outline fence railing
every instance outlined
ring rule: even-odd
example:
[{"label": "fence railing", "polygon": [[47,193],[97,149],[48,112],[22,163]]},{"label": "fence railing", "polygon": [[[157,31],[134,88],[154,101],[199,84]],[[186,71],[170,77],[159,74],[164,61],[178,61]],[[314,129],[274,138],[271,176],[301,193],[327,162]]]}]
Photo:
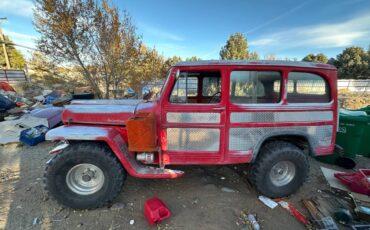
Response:
[{"label": "fence railing", "polygon": [[370,93],[370,79],[357,80],[351,79],[347,79],[343,80],[338,80],[337,86],[338,84],[338,90],[348,90],[349,92],[364,93]]},{"label": "fence railing", "polygon": [[21,70],[10,70],[0,69],[0,81],[14,82],[27,81],[27,77],[25,71]]}]

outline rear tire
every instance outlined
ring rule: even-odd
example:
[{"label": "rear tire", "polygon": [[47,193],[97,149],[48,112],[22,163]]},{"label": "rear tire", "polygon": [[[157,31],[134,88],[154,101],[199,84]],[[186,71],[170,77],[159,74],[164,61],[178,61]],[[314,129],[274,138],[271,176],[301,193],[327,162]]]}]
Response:
[{"label": "rear tire", "polygon": [[305,181],[309,173],[309,164],[308,157],[303,152],[303,151],[293,144],[281,141],[277,141],[266,144],[262,147],[256,161],[251,169],[251,181],[257,190],[264,195],[272,198],[285,197],[297,191]]},{"label": "rear tire", "polygon": [[127,174],[110,149],[103,145],[98,143],[78,143],[71,145],[58,154],[50,161],[45,170],[44,179],[45,189],[56,201],[65,206],[77,209],[90,209],[104,206],[112,202],[120,192]]}]

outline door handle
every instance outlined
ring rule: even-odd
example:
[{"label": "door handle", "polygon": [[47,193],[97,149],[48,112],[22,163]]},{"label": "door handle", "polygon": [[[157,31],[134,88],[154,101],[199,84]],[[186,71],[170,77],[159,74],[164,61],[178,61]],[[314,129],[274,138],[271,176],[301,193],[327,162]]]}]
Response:
[{"label": "door handle", "polygon": [[214,108],[211,110],[220,111],[224,111],[226,109],[224,108]]}]

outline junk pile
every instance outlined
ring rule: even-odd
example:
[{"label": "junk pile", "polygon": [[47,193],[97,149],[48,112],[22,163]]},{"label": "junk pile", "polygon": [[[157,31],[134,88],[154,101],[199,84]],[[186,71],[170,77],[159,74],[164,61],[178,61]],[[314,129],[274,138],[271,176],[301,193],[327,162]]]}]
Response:
[{"label": "junk pile", "polygon": [[[370,230],[370,169],[360,169],[350,173],[346,173],[323,167],[320,168],[326,180],[330,186],[330,189],[318,190],[318,193],[310,197],[301,200],[303,206],[303,210],[309,215],[304,215],[295,205],[286,198],[271,199],[264,196],[259,196],[258,199],[265,205],[271,209],[275,209],[279,206],[289,212],[291,216],[308,229],[333,230],[345,229]],[[250,226],[252,222],[247,220],[244,225]],[[252,229],[256,230],[260,228],[249,227],[248,229]]]},{"label": "junk pile", "polygon": [[62,90],[49,90],[36,86],[29,87],[21,94],[16,92],[16,90],[7,82],[0,82],[0,144],[6,144],[20,141],[29,145],[34,145],[45,140],[45,133],[50,129],[62,124],[61,115],[63,110],[63,106],[70,103],[73,97]]},{"label": "junk pile", "polygon": [[323,167],[320,168],[326,180],[329,184],[331,188],[330,190],[324,190],[320,191],[319,195],[306,199],[302,200],[304,206],[308,211],[311,217],[311,223],[318,229],[341,229],[340,226],[347,227],[351,229],[370,229],[370,178],[370,170],[364,169],[360,169],[352,173],[346,173],[337,171]]}]

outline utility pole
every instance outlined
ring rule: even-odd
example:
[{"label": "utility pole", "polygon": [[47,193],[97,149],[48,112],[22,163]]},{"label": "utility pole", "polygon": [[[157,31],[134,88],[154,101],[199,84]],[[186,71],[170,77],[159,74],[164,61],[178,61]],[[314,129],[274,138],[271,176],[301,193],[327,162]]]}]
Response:
[{"label": "utility pole", "polygon": [[[7,51],[6,48],[6,43],[1,27],[0,28],[0,38],[2,42],[2,45],[5,58],[7,70],[8,69],[12,68],[10,66],[10,64]],[[0,22],[1,20],[5,20],[7,19],[5,16],[4,18],[0,18]]]}]

